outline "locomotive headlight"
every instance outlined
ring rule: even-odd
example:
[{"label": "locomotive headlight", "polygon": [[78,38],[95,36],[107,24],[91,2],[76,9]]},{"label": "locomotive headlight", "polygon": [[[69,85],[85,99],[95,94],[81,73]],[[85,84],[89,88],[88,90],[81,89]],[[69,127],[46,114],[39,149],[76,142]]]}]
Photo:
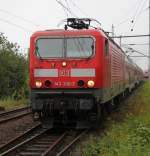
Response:
[{"label": "locomotive headlight", "polygon": [[66,62],[62,62],[62,66],[65,67],[67,66],[67,63]]},{"label": "locomotive headlight", "polygon": [[87,86],[90,88],[93,88],[95,84],[96,83],[92,80],[90,80],[87,82]]},{"label": "locomotive headlight", "polygon": [[36,81],[35,84],[36,87],[39,88],[42,86],[42,82],[40,81]]}]

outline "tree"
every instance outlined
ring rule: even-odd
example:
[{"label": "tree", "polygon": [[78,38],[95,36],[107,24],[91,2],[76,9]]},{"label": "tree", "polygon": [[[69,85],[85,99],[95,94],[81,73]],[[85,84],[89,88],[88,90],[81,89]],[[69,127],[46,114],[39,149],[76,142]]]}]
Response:
[{"label": "tree", "polygon": [[0,34],[0,98],[11,96],[18,98],[18,96],[22,96],[23,95],[25,90],[26,90],[27,84],[26,86],[27,78],[27,61],[25,57],[21,54],[19,53],[19,49],[20,47],[16,44],[18,43],[13,43],[9,42],[5,36],[1,33]]}]

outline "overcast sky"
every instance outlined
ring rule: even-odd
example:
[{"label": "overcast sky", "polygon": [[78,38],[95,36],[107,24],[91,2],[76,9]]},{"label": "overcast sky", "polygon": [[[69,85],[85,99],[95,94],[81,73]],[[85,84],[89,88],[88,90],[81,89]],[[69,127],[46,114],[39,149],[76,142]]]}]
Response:
[{"label": "overcast sky", "polygon": [[[29,46],[30,37],[32,33],[38,30],[42,30],[55,28],[56,29],[59,22],[67,17],[89,17],[97,19],[101,24],[102,28],[107,31],[111,31],[112,24],[114,25],[115,31],[115,35],[126,35],[149,34],[148,17],[148,4],[149,0],[112,0],[114,1],[106,0],[56,0],[12,0],[14,1],[6,0],[0,0],[0,32],[3,32],[7,36],[9,40],[13,42],[17,42],[21,47],[24,53]],[[139,45],[129,46],[131,47],[147,55],[148,55],[148,37],[143,38],[138,38],[122,39],[122,44],[141,44]],[[133,58],[136,63],[144,69],[147,69],[148,63],[148,58]],[[57,1],[62,1],[63,5],[70,9],[72,13],[72,15],[64,9]],[[138,54],[134,53],[131,55],[140,55]],[[130,30],[133,29],[133,31]]]}]

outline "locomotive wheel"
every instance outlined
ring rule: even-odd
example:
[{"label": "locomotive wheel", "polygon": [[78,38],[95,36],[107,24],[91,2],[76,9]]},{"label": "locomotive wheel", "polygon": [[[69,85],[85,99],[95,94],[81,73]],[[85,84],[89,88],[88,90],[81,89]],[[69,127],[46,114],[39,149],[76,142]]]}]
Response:
[{"label": "locomotive wheel", "polygon": [[95,113],[95,120],[96,121],[92,122],[92,128],[98,128],[99,127],[102,120],[102,107],[98,102],[97,107],[97,113]]},{"label": "locomotive wheel", "polygon": [[105,103],[104,105],[103,103],[101,109],[102,107],[102,117],[101,117],[103,121],[107,116],[108,114],[106,107]]},{"label": "locomotive wheel", "polygon": [[110,114],[112,112],[115,107],[114,99],[112,99],[112,100],[108,102],[105,104],[104,103],[107,113]]}]

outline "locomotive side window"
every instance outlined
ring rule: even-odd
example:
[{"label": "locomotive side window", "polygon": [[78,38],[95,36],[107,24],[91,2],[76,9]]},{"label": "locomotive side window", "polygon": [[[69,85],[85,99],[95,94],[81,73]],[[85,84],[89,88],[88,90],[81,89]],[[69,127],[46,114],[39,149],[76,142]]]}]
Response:
[{"label": "locomotive side window", "polygon": [[59,38],[52,38],[54,39],[48,38],[40,38],[42,39],[38,39],[36,43],[36,55],[39,57],[45,58],[54,57],[54,58],[57,57],[63,57],[63,46],[64,42],[63,39]]},{"label": "locomotive side window", "polygon": [[81,38],[77,37],[79,38],[67,38],[67,43],[65,44],[67,44],[66,48],[67,46],[66,53],[66,57],[88,57],[92,56],[94,48],[94,41],[93,39],[88,37],[89,38]]},{"label": "locomotive side window", "polygon": [[105,41],[104,50],[106,57],[109,53],[109,43],[107,39]]}]

